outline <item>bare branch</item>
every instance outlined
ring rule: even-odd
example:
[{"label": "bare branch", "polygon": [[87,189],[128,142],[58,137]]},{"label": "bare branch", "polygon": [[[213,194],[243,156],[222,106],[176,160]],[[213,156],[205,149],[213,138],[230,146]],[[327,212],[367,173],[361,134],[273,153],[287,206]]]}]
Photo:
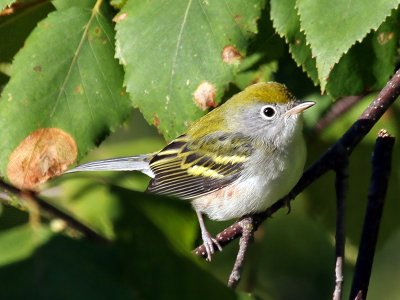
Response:
[{"label": "bare branch", "polygon": [[361,299],[366,299],[371,271],[372,267],[381,219],[387,188],[389,178],[391,170],[391,160],[393,147],[395,139],[388,134],[385,130],[381,130],[378,135],[372,159],[372,173],[368,196],[368,202],[365,216],[357,261],[350,295],[350,299],[355,299],[358,295],[362,295]]},{"label": "bare branch", "polygon": [[316,124],[314,128],[315,133],[320,133],[338,118],[350,109],[364,97],[364,95],[360,95],[358,96],[351,96],[345,97],[336,101],[328,111]]},{"label": "bare branch", "polygon": [[342,157],[344,158],[342,163],[337,165],[336,170],[335,188],[336,190],[336,235],[335,237],[336,241],[335,245],[336,247],[336,251],[335,279],[335,289],[333,295],[333,300],[338,300],[342,299],[343,273],[343,263],[345,252],[345,228],[344,224],[345,220],[345,198],[347,190],[348,178],[348,164],[347,157]]},{"label": "bare branch", "polygon": [[39,197],[38,197],[36,193],[31,191],[23,191],[5,182],[0,179],[0,188],[16,196],[25,201],[30,201],[34,203],[40,210],[57,218],[61,219],[67,223],[69,227],[76,230],[81,233],[87,238],[94,241],[99,242],[109,242],[106,238],[102,236],[89,227],[78,220],[72,216],[62,211]]},{"label": "bare branch", "polygon": [[344,281],[343,272],[343,265],[344,257],[338,256],[336,257],[335,272],[335,289],[333,295],[333,300],[338,300],[342,299],[343,279]]},{"label": "bare branch", "polygon": [[239,244],[239,249],[236,260],[228,281],[228,287],[235,289],[241,278],[241,273],[244,263],[247,252],[248,247],[253,238],[254,231],[253,220],[251,216],[243,218],[240,222],[241,226],[243,229],[243,233],[240,239]]}]

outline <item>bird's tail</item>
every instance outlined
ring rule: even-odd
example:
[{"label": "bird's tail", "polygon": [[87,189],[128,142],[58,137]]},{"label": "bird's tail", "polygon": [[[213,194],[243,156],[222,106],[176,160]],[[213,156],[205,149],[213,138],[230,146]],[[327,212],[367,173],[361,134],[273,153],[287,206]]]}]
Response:
[{"label": "bird's tail", "polygon": [[154,156],[151,154],[146,154],[144,155],[125,157],[115,158],[103,160],[95,161],[83,164],[65,172],[64,174],[70,173],[90,171],[139,171],[151,177],[155,177],[151,170],[149,166],[150,159]]}]

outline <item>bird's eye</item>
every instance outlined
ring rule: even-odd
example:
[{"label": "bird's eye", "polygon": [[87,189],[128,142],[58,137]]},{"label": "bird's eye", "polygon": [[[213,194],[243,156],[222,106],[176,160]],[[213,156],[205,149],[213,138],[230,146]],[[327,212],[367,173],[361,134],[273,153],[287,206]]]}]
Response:
[{"label": "bird's eye", "polygon": [[267,105],[268,106],[263,106],[261,109],[261,114],[263,118],[268,119],[268,120],[273,118],[275,116],[276,112],[275,108],[273,106]]}]

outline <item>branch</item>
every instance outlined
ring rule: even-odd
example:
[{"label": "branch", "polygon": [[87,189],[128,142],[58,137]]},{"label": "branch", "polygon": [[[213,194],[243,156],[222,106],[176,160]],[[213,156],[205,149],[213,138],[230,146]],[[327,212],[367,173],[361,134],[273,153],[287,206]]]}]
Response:
[{"label": "branch", "polygon": [[[397,98],[400,94],[400,70],[398,70],[392,78],[381,91],[373,102],[369,105],[358,119],[343,135],[334,145],[330,148],[313,164],[305,171],[299,181],[291,191],[284,197],[276,202],[265,211],[254,215],[254,230],[256,230],[261,223],[278,210],[287,204],[312,183],[317,179],[330,170],[334,169],[336,164],[345,157],[349,156],[355,148],[376,123]],[[218,234],[216,238],[222,247],[226,245],[235,239],[241,236],[242,232],[242,228],[239,222],[237,222]],[[204,250],[204,246],[202,245],[193,250],[196,255],[203,257]]]},{"label": "branch", "polygon": [[388,134],[385,130],[381,130],[378,135],[372,159],[372,174],[368,196],[368,201],[360,244],[350,296],[350,299],[355,299],[358,295],[362,296],[358,299],[366,299],[372,266],[384,204],[388,182],[391,170],[391,160],[393,147],[395,139]]},{"label": "branch", "polygon": [[239,282],[241,277],[241,273],[244,263],[248,248],[249,245],[253,238],[254,231],[253,220],[251,216],[243,218],[240,222],[241,226],[243,229],[243,233],[240,239],[239,244],[239,249],[236,260],[228,281],[228,287],[235,289]]},{"label": "branch", "polygon": [[36,193],[32,191],[24,191],[17,188],[7,183],[0,179],[0,188],[16,196],[25,201],[30,201],[34,203],[40,210],[64,221],[72,228],[80,232],[87,238],[94,241],[99,242],[109,242],[106,238],[102,236],[95,231],[72,216],[62,211],[39,197],[38,197]]},{"label": "branch", "polygon": [[343,114],[354,106],[359,101],[364,98],[365,95],[361,95],[357,96],[350,96],[337,100],[315,125],[313,130],[317,133],[320,133],[322,131],[332,123]]},{"label": "branch", "polygon": [[340,99],[334,103],[328,111],[316,124],[314,128],[315,133],[320,133],[338,118],[350,109],[364,97],[366,95],[359,95],[357,96],[350,96]]},{"label": "branch", "polygon": [[343,273],[343,264],[345,252],[345,228],[344,224],[345,218],[345,198],[347,189],[348,177],[348,162],[347,157],[343,157],[345,158],[342,163],[337,166],[336,171],[335,190],[336,188],[336,237],[335,235],[336,243],[335,242],[336,247],[335,282],[335,289],[333,295],[333,300],[338,300],[342,299]]}]

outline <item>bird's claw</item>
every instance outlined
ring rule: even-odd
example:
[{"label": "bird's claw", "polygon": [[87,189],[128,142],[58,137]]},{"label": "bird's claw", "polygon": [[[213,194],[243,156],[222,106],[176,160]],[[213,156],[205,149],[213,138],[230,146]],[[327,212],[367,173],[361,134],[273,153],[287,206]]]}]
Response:
[{"label": "bird's claw", "polygon": [[284,199],[284,203],[287,208],[288,209],[287,214],[290,214],[291,210],[291,201],[290,199],[286,199],[285,201]]},{"label": "bird's claw", "polygon": [[211,233],[206,232],[202,234],[203,243],[207,253],[207,257],[206,259],[207,261],[211,261],[212,255],[213,255],[215,251],[214,244],[218,249],[220,251],[222,251],[222,248],[218,241],[209,234]]}]

